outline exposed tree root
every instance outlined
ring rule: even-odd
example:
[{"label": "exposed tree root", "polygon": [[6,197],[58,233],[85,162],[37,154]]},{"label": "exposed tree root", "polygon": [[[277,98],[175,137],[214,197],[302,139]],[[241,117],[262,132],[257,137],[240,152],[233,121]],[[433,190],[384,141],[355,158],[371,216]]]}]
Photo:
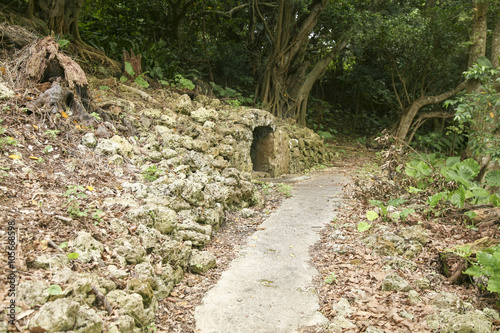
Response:
[{"label": "exposed tree root", "polygon": [[106,64],[111,67],[112,70],[116,71],[120,71],[121,67],[120,63],[106,56],[103,52],[88,45],[82,42],[75,42],[74,50],[83,60],[101,64],[102,65]]}]

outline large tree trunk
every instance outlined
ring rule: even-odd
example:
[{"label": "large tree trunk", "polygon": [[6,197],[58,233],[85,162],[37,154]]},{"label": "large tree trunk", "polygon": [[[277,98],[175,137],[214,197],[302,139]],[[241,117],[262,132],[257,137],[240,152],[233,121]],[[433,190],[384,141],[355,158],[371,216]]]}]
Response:
[{"label": "large tree trunk", "polygon": [[32,20],[35,17],[44,21],[53,33],[62,37],[66,35],[71,36],[72,40],[72,45],[82,59],[86,60],[91,59],[103,63],[108,63],[114,71],[120,69],[120,64],[114,60],[110,59],[101,51],[97,50],[83,42],[80,35],[78,25],[80,12],[85,0],[29,0],[28,15]]},{"label": "large tree trunk", "polygon": [[500,66],[500,18],[499,16],[495,25],[492,36],[491,49],[491,62],[493,66],[495,68]]},{"label": "large tree trunk", "polygon": [[66,35],[71,35],[75,42],[83,44],[79,32],[78,26],[79,14],[85,0],[29,0],[28,16],[32,18],[36,17],[46,22],[50,30],[51,30],[56,34],[61,36]]},{"label": "large tree trunk", "polygon": [[[469,51],[468,68],[471,68],[478,58],[485,55],[486,51],[487,31],[488,0],[473,0],[474,11],[473,22],[471,36],[471,45]],[[480,88],[481,84],[478,80],[473,79],[468,81],[467,92],[477,91]]]},{"label": "large tree trunk", "polygon": [[[469,52],[468,68],[472,67],[479,57],[485,56],[486,52],[487,30],[487,17],[489,4],[488,0],[473,0],[474,11],[471,41]],[[471,135],[465,152],[467,156],[475,158],[478,162],[480,164],[481,170],[478,176],[479,181],[483,178],[492,160],[491,156],[485,156],[474,154],[474,152],[470,138],[474,136],[474,133],[478,133],[488,131],[492,133],[496,130],[492,127],[485,124],[484,119],[485,115],[480,111],[475,111],[472,116],[474,121],[473,121],[470,129]],[[469,79],[467,86],[467,92],[470,94],[477,92],[481,89],[481,81],[474,79]]]},{"label": "large tree trunk", "polygon": [[[311,64],[305,60],[306,53],[312,31],[322,13],[328,4],[328,0],[317,0],[312,3],[306,17],[302,20],[297,19],[296,7],[291,0],[281,0],[278,5],[277,22],[273,33],[267,31],[274,37],[271,51],[259,81],[259,89],[258,94],[264,107],[276,116],[284,118],[292,118],[301,124],[305,124],[307,100],[313,85],[324,73],[328,65],[346,44],[339,43],[321,60],[309,70]],[[296,26],[297,21],[301,22],[300,26]]]},{"label": "large tree trunk", "polygon": [[464,81],[454,88],[442,94],[435,96],[422,96],[413,102],[410,106],[406,108],[401,117],[397,128],[394,133],[395,137],[396,137],[402,141],[406,139],[414,119],[421,108],[427,105],[432,104],[440,103],[444,101],[458,92],[464,89],[467,85],[467,81]]}]

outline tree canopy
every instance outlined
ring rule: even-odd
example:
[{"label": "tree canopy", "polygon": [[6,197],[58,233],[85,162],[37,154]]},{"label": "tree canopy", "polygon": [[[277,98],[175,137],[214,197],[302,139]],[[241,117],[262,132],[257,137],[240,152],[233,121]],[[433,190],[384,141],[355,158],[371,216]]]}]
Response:
[{"label": "tree canopy", "polygon": [[[442,131],[444,123],[453,126],[454,107],[445,109],[442,103],[465,88],[468,92],[479,89],[477,80],[466,80],[462,73],[472,66],[480,56],[488,56],[493,67],[499,66],[500,20],[498,4],[490,0],[467,1],[463,0],[283,0],[269,1],[249,0],[244,2],[231,0],[155,0],[143,2],[100,0],[91,1],[37,0],[16,0],[11,4],[24,9],[30,17],[42,19],[54,33],[79,45],[86,45],[83,59],[92,59],[91,47],[112,59],[121,60],[124,50],[141,55],[142,69],[150,78],[181,85],[198,80],[210,83],[214,92],[222,98],[236,98],[236,104],[255,104],[280,117],[294,119],[301,124],[306,124],[331,135],[344,130],[356,130],[369,134],[387,128],[400,140],[412,141],[418,131]],[[441,119],[430,126],[428,119]]]}]

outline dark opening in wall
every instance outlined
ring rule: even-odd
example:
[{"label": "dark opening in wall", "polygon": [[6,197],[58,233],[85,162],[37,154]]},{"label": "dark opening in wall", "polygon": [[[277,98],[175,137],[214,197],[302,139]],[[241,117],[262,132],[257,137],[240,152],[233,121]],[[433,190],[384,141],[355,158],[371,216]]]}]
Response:
[{"label": "dark opening in wall", "polygon": [[273,154],[273,134],[272,136],[273,129],[268,126],[259,126],[254,129],[253,134],[253,140],[251,148],[251,157],[253,165],[253,170],[256,171],[269,172],[271,168],[270,158]]}]

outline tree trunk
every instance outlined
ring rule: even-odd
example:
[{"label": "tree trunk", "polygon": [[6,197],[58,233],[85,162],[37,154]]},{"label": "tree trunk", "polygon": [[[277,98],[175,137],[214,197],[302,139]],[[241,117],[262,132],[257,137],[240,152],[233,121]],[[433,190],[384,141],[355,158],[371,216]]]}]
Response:
[{"label": "tree trunk", "polygon": [[500,16],[497,20],[492,36],[491,49],[491,62],[493,66],[495,68],[500,66]]},{"label": "tree trunk", "polygon": [[[468,64],[468,68],[471,68],[478,58],[485,55],[486,51],[487,29],[488,0],[473,0],[474,12],[471,36],[471,45],[469,51]],[[468,81],[467,88],[467,92],[477,91],[480,88],[481,84],[478,80],[473,79]]]},{"label": "tree trunk", "polygon": [[[310,64],[305,58],[307,49],[312,31],[322,13],[328,4],[328,0],[317,0],[311,4],[308,14],[303,20],[297,19],[296,7],[291,0],[281,0],[278,6],[277,21],[273,34],[273,40],[271,52],[267,59],[265,67],[259,80],[259,97],[265,108],[278,117],[295,119],[299,124],[305,124],[308,97],[313,85],[324,73],[328,65],[347,44],[343,42],[338,44],[321,60],[309,70]],[[301,22],[300,26],[296,26],[296,22]]]},{"label": "tree trunk", "polygon": [[[489,4],[488,0],[474,0],[473,2],[474,10],[471,45],[469,51],[469,55],[468,68],[472,67],[479,57],[485,56],[486,51],[487,29],[487,17]],[[484,176],[492,160],[492,156],[483,156],[475,155],[471,144],[471,139],[469,141],[465,152],[467,156],[474,157],[479,164],[480,164],[481,170],[478,176],[478,180],[481,180]],[[495,129],[492,125],[484,129],[484,116],[483,112],[475,111],[472,116],[474,121],[471,126],[470,130],[472,134],[476,132],[486,132],[494,133]],[[481,81],[474,79],[469,79],[467,86],[467,92],[470,94],[474,92],[478,92],[481,88]],[[495,50],[498,46],[495,45],[495,48],[492,48],[492,52],[496,52]]]},{"label": "tree trunk", "polygon": [[427,105],[431,104],[440,103],[444,101],[466,87],[468,81],[464,81],[454,88],[440,95],[436,96],[422,96],[416,100],[407,108],[406,108],[401,117],[397,128],[394,135],[402,141],[406,139],[414,119],[421,108]]},{"label": "tree trunk", "polygon": [[85,0],[29,0],[28,15],[31,18],[37,17],[47,23],[49,29],[53,31],[56,34],[61,36],[70,35],[76,43],[83,43],[79,33],[78,24],[79,18],[79,14]]}]

